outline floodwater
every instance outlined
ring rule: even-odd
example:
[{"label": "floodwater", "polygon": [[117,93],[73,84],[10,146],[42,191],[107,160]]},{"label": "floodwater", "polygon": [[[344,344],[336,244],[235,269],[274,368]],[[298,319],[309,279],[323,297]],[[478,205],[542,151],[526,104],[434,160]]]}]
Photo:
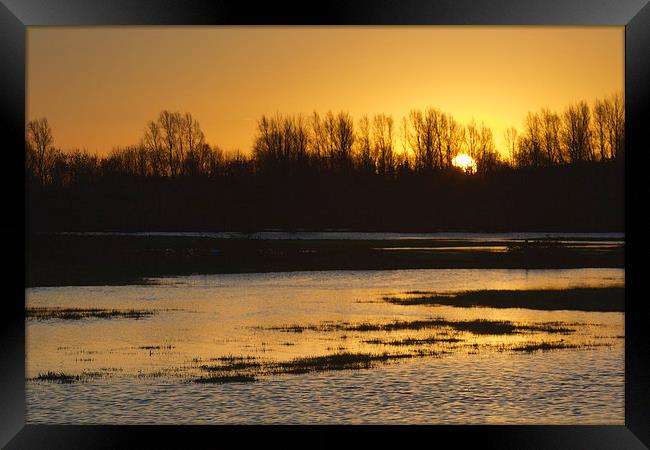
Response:
[{"label": "floodwater", "polygon": [[[142,285],[27,288],[27,308],[93,308],[115,310],[147,310],[154,314],[138,318],[28,319],[26,341],[27,423],[86,423],[109,424],[159,423],[477,423],[624,424],[624,313],[614,312],[553,311],[394,304],[384,301],[385,296],[408,296],[411,291],[449,292],[486,289],[553,289],[624,286],[624,269],[515,270],[463,269],[336,271],[190,276],[153,279]],[[384,354],[392,357],[366,368],[293,373],[260,370],[303,358],[340,354]],[[201,383],[194,382],[210,375],[209,368],[225,357],[257,362],[253,382]],[[521,329],[515,333],[484,334],[453,326],[453,323],[477,320],[508,321]],[[451,325],[387,329],[380,326],[397,322],[424,321],[437,318]],[[51,371],[82,378],[70,383],[32,379]],[[554,350],[524,351],[520,349],[546,343],[559,344]],[[570,328],[569,332],[552,331],[553,327]],[[378,325],[365,329],[360,324]]]}]

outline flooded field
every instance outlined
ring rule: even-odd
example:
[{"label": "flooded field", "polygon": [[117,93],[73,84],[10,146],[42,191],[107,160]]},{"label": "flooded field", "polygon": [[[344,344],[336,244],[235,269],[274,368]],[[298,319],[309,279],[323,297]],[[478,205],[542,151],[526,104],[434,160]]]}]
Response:
[{"label": "flooded field", "polygon": [[[441,269],[225,274],[151,278],[138,285],[45,287],[27,289],[27,418],[30,423],[550,423],[624,423],[624,316],[622,308],[624,268],[547,270],[483,269]],[[492,299],[494,292],[510,291],[508,304],[471,304],[459,300],[478,297]],[[583,305],[580,311],[564,307],[575,299]]]}]

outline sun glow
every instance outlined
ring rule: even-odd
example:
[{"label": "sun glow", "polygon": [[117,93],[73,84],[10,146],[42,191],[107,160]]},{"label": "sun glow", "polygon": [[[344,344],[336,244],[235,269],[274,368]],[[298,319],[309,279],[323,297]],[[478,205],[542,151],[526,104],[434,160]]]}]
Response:
[{"label": "sun glow", "polygon": [[470,156],[464,153],[462,153],[455,156],[452,160],[452,165],[461,169],[468,173],[476,173],[476,161]]}]

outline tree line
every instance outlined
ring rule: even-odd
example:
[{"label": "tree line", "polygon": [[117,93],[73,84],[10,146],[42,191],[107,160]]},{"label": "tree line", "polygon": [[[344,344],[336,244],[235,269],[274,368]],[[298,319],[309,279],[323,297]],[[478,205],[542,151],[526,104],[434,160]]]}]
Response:
[{"label": "tree line", "polygon": [[272,116],[263,115],[258,121],[251,154],[226,153],[218,146],[208,144],[198,121],[189,113],[162,111],[157,118],[147,123],[139,144],[116,149],[102,158],[79,150],[65,152],[54,146],[54,134],[46,118],[29,121],[26,127],[26,170],[29,180],[42,185],[87,182],[103,177],[127,176],[148,177],[207,177],[230,176],[245,173],[293,173],[297,170],[314,170],[345,174],[356,172],[383,177],[394,177],[407,173],[431,173],[453,170],[453,157],[463,152],[475,159],[479,173],[485,174],[509,167],[542,167],[621,159],[624,154],[624,102],[621,94],[615,94],[588,104],[584,100],[568,106],[560,114],[546,108],[526,114],[521,132],[512,127],[505,131],[503,139],[508,155],[503,157],[497,150],[491,128],[473,121],[464,125],[438,108],[412,109],[397,127],[392,116],[384,114],[366,115],[355,121],[347,112],[302,115],[276,114]]},{"label": "tree line", "polygon": [[516,166],[546,166],[560,164],[571,164],[588,161],[603,161],[621,159],[624,154],[624,103],[622,94],[615,94],[603,99],[597,99],[591,107],[584,101],[570,105],[560,114],[545,108],[536,113],[530,112],[525,117],[523,133],[519,134],[513,127],[505,131],[504,137],[512,164]]}]

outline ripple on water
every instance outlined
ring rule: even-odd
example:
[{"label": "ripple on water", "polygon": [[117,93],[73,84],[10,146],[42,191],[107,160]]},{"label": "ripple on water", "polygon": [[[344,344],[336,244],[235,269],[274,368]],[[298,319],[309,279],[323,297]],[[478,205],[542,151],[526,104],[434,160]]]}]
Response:
[{"label": "ripple on water", "polygon": [[[31,307],[154,309],[159,313],[137,321],[119,318],[27,322],[27,377],[50,371],[61,372],[118,368],[115,376],[68,384],[33,382],[27,384],[27,420],[31,423],[179,423],[491,423],[624,424],[624,339],[614,339],[611,347],[516,354],[496,351],[474,354],[459,351],[439,358],[415,358],[367,370],[322,372],[299,375],[262,377],[256,383],[198,384],[171,377],[147,378],[121,376],[143,369],[153,372],[186,365],[194,358],[204,360],[229,354],[286,360],[300,356],[321,354],[329,347],[346,346],[351,352],[368,350],[354,345],[376,337],[347,331],[328,336],[312,331],[291,334],[267,329],[280,325],[330,322],[393,322],[439,316],[452,320],[488,319],[494,321],[587,323],[585,327],[564,338],[590,341],[596,335],[624,335],[623,314],[512,309],[466,308],[394,305],[380,300],[385,295],[409,290],[446,291],[455,289],[560,288],[578,285],[600,286],[624,283],[624,269],[577,269],[544,271],[502,270],[448,270],[346,271],[180,277],[162,280],[160,285],[132,286],[38,288],[26,290],[27,304]],[[411,330],[391,335],[389,340],[430,337],[431,329],[420,336]],[[509,336],[515,344],[532,338],[527,334]],[[485,336],[484,342],[502,342],[507,336]]]},{"label": "ripple on water", "polygon": [[[355,372],[332,372],[284,377],[275,377],[251,384],[204,385],[162,381],[144,382],[131,379],[99,380],[91,383],[70,385],[62,384],[32,385],[28,391],[28,423],[120,423],[124,424],[161,423],[175,424],[228,423],[468,423],[624,424],[624,389],[622,345],[615,349],[522,355],[458,355],[448,358],[426,359]],[[65,406],[55,410],[46,406],[51,402]]]}]

